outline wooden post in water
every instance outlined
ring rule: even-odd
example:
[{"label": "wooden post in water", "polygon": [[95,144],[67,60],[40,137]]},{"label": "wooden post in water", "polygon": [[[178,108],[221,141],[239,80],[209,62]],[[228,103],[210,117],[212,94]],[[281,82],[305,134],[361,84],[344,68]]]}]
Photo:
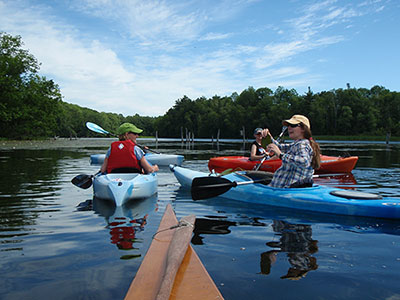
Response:
[{"label": "wooden post in water", "polygon": [[184,140],[183,135],[183,127],[180,128],[181,134],[181,142],[183,143]]},{"label": "wooden post in water", "polygon": [[390,138],[391,137],[391,133],[389,132],[387,132],[386,137],[386,144],[389,144]]},{"label": "wooden post in water", "polygon": [[217,136],[217,151],[219,151],[219,143],[220,133],[220,129],[218,129]]},{"label": "wooden post in water", "polygon": [[181,128],[181,148],[183,148],[184,141],[183,132],[183,127],[181,126],[180,130]]},{"label": "wooden post in water", "polygon": [[156,145],[156,149],[158,149],[158,131],[155,132]]},{"label": "wooden post in water", "polygon": [[245,126],[242,126],[241,135],[242,133],[243,139],[243,150],[245,150],[246,146],[245,147],[246,142],[245,137]]}]

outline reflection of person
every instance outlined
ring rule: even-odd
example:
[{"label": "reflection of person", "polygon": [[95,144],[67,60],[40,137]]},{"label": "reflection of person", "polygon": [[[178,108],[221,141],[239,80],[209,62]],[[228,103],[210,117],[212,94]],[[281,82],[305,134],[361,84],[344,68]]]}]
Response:
[{"label": "reflection of person", "polygon": [[107,153],[100,171],[103,173],[108,172],[106,173],[129,172],[150,173],[158,171],[158,166],[156,165],[152,166],[146,159],[143,151],[136,143],[136,139],[143,130],[130,123],[123,123],[118,129],[119,141],[112,143]]},{"label": "reflection of person", "polygon": [[269,186],[276,187],[296,187],[311,186],[313,182],[312,178],[314,173],[314,169],[318,169],[320,165],[320,149],[318,144],[312,138],[309,119],[302,115],[295,115],[290,119],[283,121],[283,125],[288,126],[289,137],[295,142],[288,144],[280,144],[272,138],[273,143],[269,144],[267,148],[268,151],[273,151],[282,161],[281,167],[275,172],[272,180]]},{"label": "reflection of person", "polygon": [[146,214],[143,218],[131,220],[125,217],[125,218],[119,217],[118,222],[116,221],[109,223],[111,238],[111,243],[116,244],[119,249],[123,250],[134,249],[133,244],[135,241],[136,232],[143,231],[144,227],[147,222],[146,220],[148,215]]},{"label": "reflection of person", "polygon": [[275,248],[279,248],[262,253],[260,265],[262,274],[269,274],[271,269],[271,265],[276,262],[276,255],[280,252],[287,252],[288,261],[291,266],[288,270],[287,274],[281,277],[281,279],[286,279],[297,280],[302,278],[311,270],[316,270],[318,267],[316,258],[311,256],[318,251],[317,245],[318,241],[312,239],[312,231],[310,225],[292,224],[279,220],[274,220],[273,226],[273,230],[281,235],[280,241],[278,242],[273,241],[266,243],[269,247]]},{"label": "reflection of person", "polygon": [[254,140],[253,143],[252,143],[250,151],[250,160],[254,161],[255,160],[260,160],[264,158],[267,154],[267,151],[261,146],[263,136],[262,135],[263,129],[261,128],[256,128],[254,131],[255,142]]}]

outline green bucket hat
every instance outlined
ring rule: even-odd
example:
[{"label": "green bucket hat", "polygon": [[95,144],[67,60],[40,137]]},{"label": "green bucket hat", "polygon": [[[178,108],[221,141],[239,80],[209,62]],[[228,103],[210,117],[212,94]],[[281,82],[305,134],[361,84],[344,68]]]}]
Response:
[{"label": "green bucket hat", "polygon": [[143,130],[138,128],[134,125],[130,123],[124,123],[118,128],[117,133],[118,135],[122,135],[128,132],[131,132],[139,134],[142,132],[143,132]]}]

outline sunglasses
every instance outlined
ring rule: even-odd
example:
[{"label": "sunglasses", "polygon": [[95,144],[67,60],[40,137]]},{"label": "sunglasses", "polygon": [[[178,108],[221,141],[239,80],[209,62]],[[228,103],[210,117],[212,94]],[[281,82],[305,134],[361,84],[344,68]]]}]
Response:
[{"label": "sunglasses", "polygon": [[295,128],[300,126],[300,122],[299,124],[288,124],[289,127],[294,128]]},{"label": "sunglasses", "polygon": [[254,135],[261,135],[263,133],[260,132],[258,132]]},{"label": "sunglasses", "polygon": [[129,132],[128,133],[129,134],[139,135],[137,136],[141,135],[139,133]]}]

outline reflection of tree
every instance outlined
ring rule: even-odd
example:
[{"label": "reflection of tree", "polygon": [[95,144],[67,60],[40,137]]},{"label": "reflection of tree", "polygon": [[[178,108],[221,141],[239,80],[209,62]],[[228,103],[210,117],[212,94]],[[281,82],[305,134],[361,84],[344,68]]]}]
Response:
[{"label": "reflection of tree", "polygon": [[[0,176],[1,180],[0,187],[0,231],[3,235],[1,242],[10,246],[14,249],[21,250],[16,245],[24,241],[24,237],[30,234],[30,227],[36,224],[36,220],[43,212],[48,211],[56,212],[60,209],[51,205],[56,202],[58,197],[57,192],[63,188],[59,181],[58,175],[62,166],[60,160],[64,159],[66,156],[71,157],[72,152],[60,150],[52,150],[42,149],[38,150],[18,149],[0,151]],[[15,142],[15,146],[22,145],[26,145],[26,143]],[[12,235],[8,235],[11,231]]]},{"label": "reflection of tree", "polygon": [[311,270],[316,270],[318,267],[316,257],[310,256],[318,251],[317,245],[318,241],[312,239],[312,230],[310,225],[292,224],[279,220],[273,220],[273,230],[280,235],[280,241],[275,241],[267,242],[266,245],[272,248],[279,248],[279,249],[267,251],[261,254],[261,258],[260,265],[262,274],[269,274],[272,266],[276,261],[276,255],[280,252],[287,252],[288,261],[291,266],[288,270],[287,274],[280,278],[285,279],[298,280],[306,275]]}]

